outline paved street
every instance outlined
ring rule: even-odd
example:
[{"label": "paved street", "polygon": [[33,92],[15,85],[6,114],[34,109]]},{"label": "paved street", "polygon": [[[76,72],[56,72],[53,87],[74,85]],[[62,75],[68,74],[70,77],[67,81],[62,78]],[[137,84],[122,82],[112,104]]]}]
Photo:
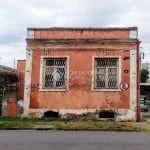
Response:
[{"label": "paved street", "polygon": [[87,131],[89,132],[83,131],[0,131],[0,150],[128,150],[150,150],[150,133],[126,132],[95,132]]}]

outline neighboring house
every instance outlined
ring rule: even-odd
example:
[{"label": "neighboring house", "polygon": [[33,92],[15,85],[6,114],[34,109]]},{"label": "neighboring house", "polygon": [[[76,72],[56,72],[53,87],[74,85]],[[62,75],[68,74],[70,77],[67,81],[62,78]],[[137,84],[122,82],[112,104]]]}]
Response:
[{"label": "neighboring house", "polygon": [[0,91],[2,98],[1,96],[2,101],[8,100],[11,99],[15,99],[16,97],[16,70],[12,68],[1,65],[0,66]]},{"label": "neighboring house", "polygon": [[16,80],[17,82],[16,74],[16,70],[12,68],[1,65],[0,66],[0,116],[5,116],[10,115],[7,112],[7,103],[11,101],[15,101],[16,103]]},{"label": "neighboring house", "polygon": [[132,120],[134,121],[139,119],[139,69],[139,41],[137,35],[137,27],[130,27],[128,28],[28,28],[27,37],[26,61],[25,76],[24,101],[24,116],[39,117],[43,116],[47,112],[57,112],[61,117],[65,117],[69,114],[76,115],[85,115],[89,113],[93,113],[97,119],[106,118],[112,118],[116,120]]}]

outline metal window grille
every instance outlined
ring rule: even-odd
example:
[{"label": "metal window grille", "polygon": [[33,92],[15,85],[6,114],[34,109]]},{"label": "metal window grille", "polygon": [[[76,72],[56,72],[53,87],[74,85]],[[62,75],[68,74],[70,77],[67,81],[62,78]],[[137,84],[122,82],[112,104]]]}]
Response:
[{"label": "metal window grille", "polygon": [[97,89],[111,89],[118,88],[118,58],[95,58],[95,71],[94,88]]},{"label": "metal window grille", "polygon": [[58,89],[66,89],[66,81],[67,65],[67,58],[45,58],[44,61],[44,79],[43,88]]}]

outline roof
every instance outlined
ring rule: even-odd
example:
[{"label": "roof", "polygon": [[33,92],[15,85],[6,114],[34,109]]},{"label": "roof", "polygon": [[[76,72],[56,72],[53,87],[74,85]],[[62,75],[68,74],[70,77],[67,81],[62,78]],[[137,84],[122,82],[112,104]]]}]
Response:
[{"label": "roof", "polygon": [[14,72],[17,71],[13,68],[1,65],[0,66],[0,72]]},{"label": "roof", "polygon": [[28,27],[27,30],[137,30],[137,27],[108,27],[104,28],[94,27],[56,27],[42,28],[38,28]]}]

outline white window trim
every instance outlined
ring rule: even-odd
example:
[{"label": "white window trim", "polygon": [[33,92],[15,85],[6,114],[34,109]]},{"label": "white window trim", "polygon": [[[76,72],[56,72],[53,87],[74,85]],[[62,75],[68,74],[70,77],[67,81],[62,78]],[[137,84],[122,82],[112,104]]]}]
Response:
[{"label": "white window trim", "polygon": [[[121,88],[120,90],[119,85],[121,82],[121,67],[122,69],[121,64],[121,56],[93,56],[92,59],[92,73],[91,71],[92,80],[91,87],[91,91],[121,91]],[[113,88],[115,89],[111,88],[113,89],[95,89],[94,86],[95,72],[95,58],[118,58],[118,66],[119,70],[118,71],[118,88]]]},{"label": "white window trim", "polygon": [[[64,91],[69,91],[69,68],[70,60],[70,56],[41,56],[40,63],[40,75],[39,84],[40,82],[39,87],[39,91],[42,91],[40,92],[45,91],[61,91],[59,92]],[[43,80],[43,72],[44,66],[43,68],[44,63],[44,59],[46,59],[47,58],[66,58],[67,60],[67,75],[66,88],[64,89],[56,89],[44,88],[42,87],[43,83],[42,84]]]}]

